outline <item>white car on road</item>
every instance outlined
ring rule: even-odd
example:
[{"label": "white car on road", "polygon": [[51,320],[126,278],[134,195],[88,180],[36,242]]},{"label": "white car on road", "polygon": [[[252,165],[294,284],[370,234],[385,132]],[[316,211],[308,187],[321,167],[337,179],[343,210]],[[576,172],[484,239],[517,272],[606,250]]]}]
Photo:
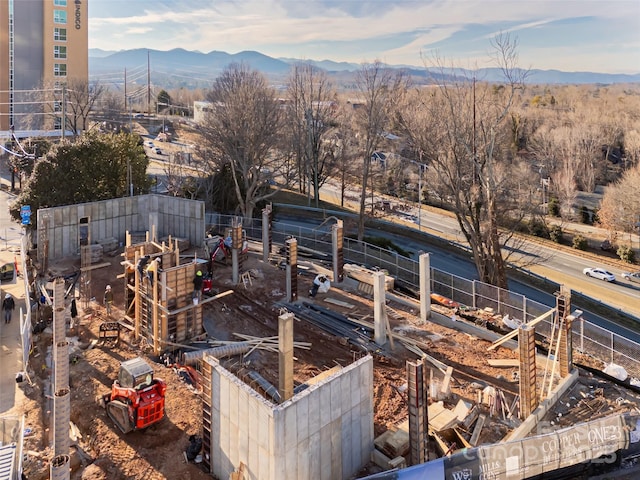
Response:
[{"label": "white car on road", "polygon": [[154,143],[152,141],[148,140],[149,141],[145,141],[144,144],[147,147],[152,148],[154,147]]},{"label": "white car on road", "polygon": [[639,282],[640,284],[640,272],[624,272],[626,273],[622,273],[622,275],[623,279],[628,280],[634,282]]},{"label": "white car on road", "polygon": [[612,273],[602,268],[583,268],[583,273],[588,276],[591,277],[609,282],[615,282],[615,275]]}]

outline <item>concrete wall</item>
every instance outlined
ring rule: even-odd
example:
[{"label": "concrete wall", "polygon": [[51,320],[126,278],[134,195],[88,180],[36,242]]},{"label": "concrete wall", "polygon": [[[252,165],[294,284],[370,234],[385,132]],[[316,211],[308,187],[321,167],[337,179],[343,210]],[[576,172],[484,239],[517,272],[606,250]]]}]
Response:
[{"label": "concrete wall", "polygon": [[[192,245],[200,245],[205,235],[205,211],[203,202],[173,197],[157,195],[142,195],[81,204],[39,209],[37,213],[38,231],[36,237],[39,247],[43,244],[43,228],[46,216],[48,220],[49,260],[53,260],[80,254],[79,231],[79,220],[88,216],[90,228],[90,240],[93,245],[103,239],[112,237],[124,243],[126,232],[150,231],[153,223],[156,227],[156,235],[158,239],[170,235],[174,237],[187,238]],[[39,256],[43,249],[39,248]]]},{"label": "concrete wall", "polygon": [[368,355],[346,367],[332,376],[293,396],[290,400],[279,405],[273,404],[225,369],[214,359],[207,357],[212,366],[211,392],[211,473],[218,478],[227,478],[243,461],[249,480],[332,480],[349,478],[368,462],[373,446],[373,359]]}]

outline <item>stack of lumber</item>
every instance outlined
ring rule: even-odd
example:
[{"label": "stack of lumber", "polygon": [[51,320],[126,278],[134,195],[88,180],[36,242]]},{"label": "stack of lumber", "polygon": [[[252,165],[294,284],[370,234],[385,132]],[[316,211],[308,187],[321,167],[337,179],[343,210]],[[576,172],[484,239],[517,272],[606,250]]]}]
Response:
[{"label": "stack of lumber", "polygon": [[[361,266],[349,264],[345,264],[344,267],[344,272],[350,277],[356,280],[361,283],[369,285],[373,285],[373,274],[377,272],[374,271]],[[394,278],[385,274],[385,291],[392,291],[394,288]]]},{"label": "stack of lumber", "polygon": [[406,461],[404,456],[408,454],[410,447],[409,428],[408,419],[396,425],[391,427],[381,435],[374,439],[374,449],[371,456],[372,462],[386,470],[402,468],[406,468]]},{"label": "stack of lumber", "polygon": [[445,407],[444,406],[442,401],[430,404],[428,407],[428,421],[430,430],[437,433],[452,428],[457,425],[460,421],[457,414]]},{"label": "stack of lumber", "polygon": [[375,447],[386,455],[391,459],[406,455],[409,451],[410,447],[409,428],[408,419],[396,425],[391,427],[385,432],[373,440]]}]

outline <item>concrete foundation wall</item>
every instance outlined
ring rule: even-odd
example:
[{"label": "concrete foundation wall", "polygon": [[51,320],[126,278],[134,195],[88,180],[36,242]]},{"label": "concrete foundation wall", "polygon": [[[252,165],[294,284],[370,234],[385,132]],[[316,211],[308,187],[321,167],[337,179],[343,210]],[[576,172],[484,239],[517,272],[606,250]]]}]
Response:
[{"label": "concrete foundation wall", "polygon": [[43,245],[43,228],[46,216],[48,220],[49,260],[80,254],[79,223],[81,218],[89,217],[90,236],[91,243],[95,244],[101,240],[112,237],[124,243],[126,232],[149,231],[154,223],[156,227],[156,235],[158,239],[168,235],[188,239],[192,245],[199,245],[205,237],[205,211],[203,202],[179,198],[151,194],[131,197],[126,197],[82,204],[39,209],[37,212],[38,232],[36,236],[38,245]]},{"label": "concrete foundation wall", "polygon": [[249,479],[257,480],[347,479],[368,462],[373,446],[373,360],[369,355],[357,361],[324,380],[293,396],[290,400],[279,405],[271,403],[217,363],[212,363],[211,396],[211,472],[218,478],[226,478],[243,462]]}]

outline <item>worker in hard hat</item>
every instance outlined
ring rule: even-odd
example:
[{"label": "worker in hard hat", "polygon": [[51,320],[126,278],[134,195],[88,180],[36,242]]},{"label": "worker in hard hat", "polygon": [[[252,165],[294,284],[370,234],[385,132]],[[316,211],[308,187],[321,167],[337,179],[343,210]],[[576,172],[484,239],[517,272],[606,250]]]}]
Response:
[{"label": "worker in hard hat", "polygon": [[106,309],[107,316],[110,318],[111,316],[111,309],[113,302],[113,293],[110,285],[107,285],[105,289],[103,300],[104,305]]},{"label": "worker in hard hat", "polygon": [[151,261],[146,269],[147,278],[151,287],[153,288],[154,275],[156,275],[159,273],[161,266],[161,258],[157,257],[152,261]]},{"label": "worker in hard hat", "polygon": [[193,282],[194,287],[193,296],[194,299],[197,299],[198,303],[201,299],[201,295],[203,286],[203,275],[201,270],[198,270],[195,275]]}]

